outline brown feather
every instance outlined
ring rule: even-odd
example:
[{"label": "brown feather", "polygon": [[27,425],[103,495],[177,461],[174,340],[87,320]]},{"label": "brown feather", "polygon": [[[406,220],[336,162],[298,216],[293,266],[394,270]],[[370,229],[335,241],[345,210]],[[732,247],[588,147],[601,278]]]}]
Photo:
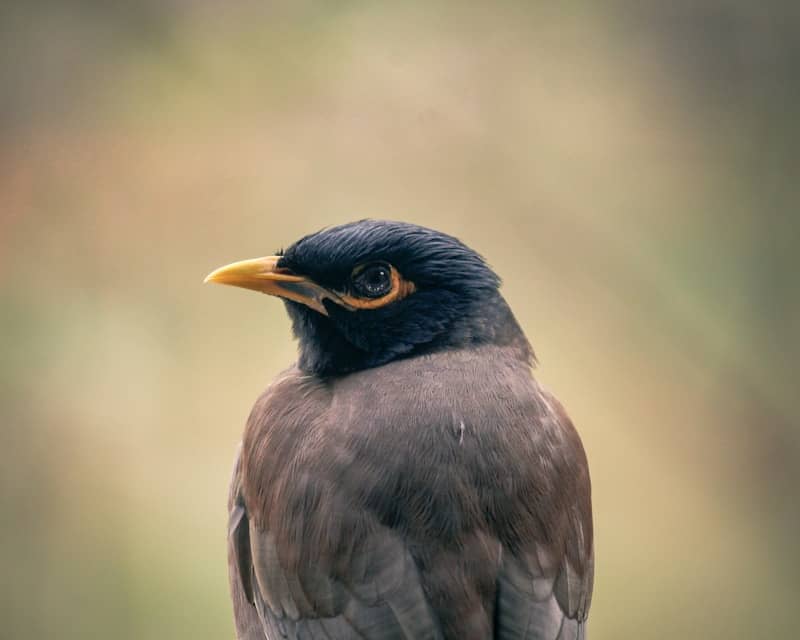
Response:
[{"label": "brown feather", "polygon": [[[576,432],[560,404],[532,379],[526,352],[514,344],[448,351],[398,361],[343,377],[322,379],[290,368],[262,395],[252,411],[244,437],[241,470],[241,498],[250,521],[249,542],[259,594],[267,616],[328,620],[331,629],[349,625],[354,637],[531,638],[575,638],[582,631],[592,588],[593,541],[589,479],[585,456]],[[381,635],[369,625],[370,619],[383,625]]]}]

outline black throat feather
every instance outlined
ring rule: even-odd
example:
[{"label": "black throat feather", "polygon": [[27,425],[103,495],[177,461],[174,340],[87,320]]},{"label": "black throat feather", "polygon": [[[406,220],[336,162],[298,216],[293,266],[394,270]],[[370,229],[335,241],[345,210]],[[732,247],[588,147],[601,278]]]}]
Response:
[{"label": "black throat feather", "polygon": [[329,316],[324,316],[298,303],[285,301],[299,347],[298,367],[305,372],[322,376],[338,375],[382,365],[393,360],[446,350],[486,344],[508,345],[516,347],[519,358],[532,364],[535,360],[534,353],[508,305],[498,291],[481,302],[473,301],[445,300],[441,292],[436,293],[436,301],[432,304],[424,293],[415,293],[402,307],[356,311],[348,311],[329,301],[325,303]]}]

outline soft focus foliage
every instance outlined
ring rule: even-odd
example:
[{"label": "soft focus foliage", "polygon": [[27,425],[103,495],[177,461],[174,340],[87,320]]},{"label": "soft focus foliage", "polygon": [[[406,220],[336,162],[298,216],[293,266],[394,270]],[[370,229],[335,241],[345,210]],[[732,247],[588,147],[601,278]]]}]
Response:
[{"label": "soft focus foliage", "polygon": [[226,487],[231,462],[249,408],[259,392],[295,355],[282,305],[261,295],[200,284],[208,270],[232,260],[264,255],[319,227],[365,216],[403,219],[450,231],[484,253],[504,278],[506,294],[541,358],[538,376],[562,398],[583,435],[593,473],[598,561],[591,638],[790,638],[800,557],[800,434],[796,367],[799,354],[797,141],[800,103],[800,15],[794,6],[732,1],[608,3],[260,3],[182,0],[133,2],[11,3],[0,10],[0,203],[0,508],[0,638],[232,638],[225,569]]}]

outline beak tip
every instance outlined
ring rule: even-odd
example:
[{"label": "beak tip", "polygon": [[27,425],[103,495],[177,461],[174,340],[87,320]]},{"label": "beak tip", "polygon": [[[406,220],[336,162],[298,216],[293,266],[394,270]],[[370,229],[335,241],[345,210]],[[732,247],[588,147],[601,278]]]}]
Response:
[{"label": "beak tip", "polygon": [[221,267],[210,272],[203,280],[203,284],[213,283],[226,284],[227,282],[226,278],[225,278],[227,267]]},{"label": "beak tip", "polygon": [[218,269],[210,273],[204,278],[203,283],[204,284],[213,283],[218,282],[217,277],[216,278]]}]

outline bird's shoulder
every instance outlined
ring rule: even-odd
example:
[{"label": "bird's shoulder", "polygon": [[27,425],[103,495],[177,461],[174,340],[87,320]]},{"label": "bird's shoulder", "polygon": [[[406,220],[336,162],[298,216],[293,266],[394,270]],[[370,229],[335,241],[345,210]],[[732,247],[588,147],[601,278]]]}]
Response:
[{"label": "bird's shoulder", "polygon": [[[469,494],[481,501],[480,510],[498,510],[502,495],[518,494],[523,488],[533,497],[571,501],[589,479],[584,451],[569,417],[555,398],[535,381],[527,364],[513,357],[507,350],[492,348],[451,351],[396,361],[381,367],[330,379],[307,374],[293,367],[280,374],[255,403],[245,430],[243,452],[244,495],[259,493],[253,507],[270,508],[268,496],[322,490],[317,484],[334,484],[351,499],[366,500],[374,506],[374,500],[362,495],[366,491],[382,496],[407,495],[423,492],[432,500],[442,490],[446,496]],[[248,484],[259,486],[250,492]]]}]

